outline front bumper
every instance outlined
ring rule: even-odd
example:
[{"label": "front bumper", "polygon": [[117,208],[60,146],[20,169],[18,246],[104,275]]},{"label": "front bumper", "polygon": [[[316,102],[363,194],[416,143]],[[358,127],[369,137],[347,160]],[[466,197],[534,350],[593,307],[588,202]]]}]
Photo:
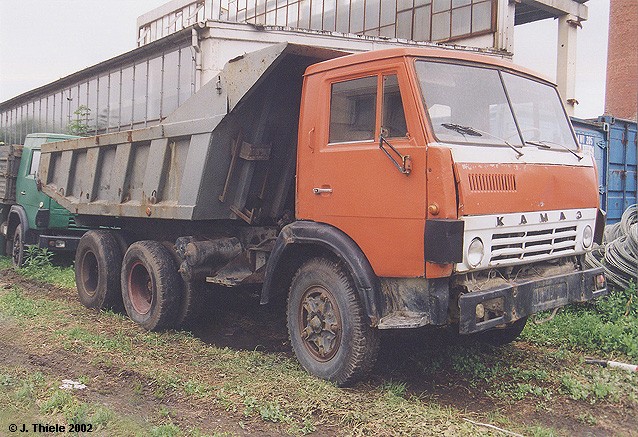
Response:
[{"label": "front bumper", "polygon": [[[460,317],[459,322],[459,333],[464,334],[469,334],[489,329],[501,325],[513,322],[519,319],[542,311],[549,310],[566,305],[570,303],[585,302],[607,294],[606,283],[601,286],[596,286],[596,277],[604,272],[602,268],[593,268],[585,270],[538,279],[514,281],[487,290],[470,292],[459,296]],[[485,309],[498,307],[497,311],[493,312]]]},{"label": "front bumper", "polygon": [[73,252],[77,249],[81,236],[70,236],[48,235],[40,235],[38,238],[38,246],[41,248],[46,248],[52,251],[59,252]]}]

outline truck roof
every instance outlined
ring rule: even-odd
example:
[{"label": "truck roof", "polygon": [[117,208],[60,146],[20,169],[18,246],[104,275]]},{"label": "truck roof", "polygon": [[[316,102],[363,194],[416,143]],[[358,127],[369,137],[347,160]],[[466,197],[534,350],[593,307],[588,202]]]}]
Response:
[{"label": "truck roof", "polygon": [[445,59],[465,61],[479,63],[501,67],[517,71],[534,77],[549,83],[554,84],[551,80],[536,72],[517,65],[505,58],[487,54],[444,48],[406,47],[404,48],[394,48],[351,54],[344,56],[317,63],[309,67],[306,71],[306,75],[316,74],[337,68],[386,59],[405,57],[421,57]]}]

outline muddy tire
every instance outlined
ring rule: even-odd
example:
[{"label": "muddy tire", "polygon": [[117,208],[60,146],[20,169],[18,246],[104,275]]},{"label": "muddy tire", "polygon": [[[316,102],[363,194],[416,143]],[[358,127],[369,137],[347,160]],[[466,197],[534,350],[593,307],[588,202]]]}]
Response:
[{"label": "muddy tire", "polygon": [[303,264],[298,270],[292,281],[287,308],[287,321],[290,340],[296,356],[303,368],[311,374],[343,386],[350,385],[364,377],[372,368],[377,358],[379,343],[378,332],[370,326],[351,278],[341,265],[323,258],[314,258]]},{"label": "muddy tire", "polygon": [[75,277],[79,300],[85,307],[97,309],[111,309],[120,312],[123,308],[120,284],[120,273],[123,256],[120,246],[112,233],[108,231],[98,230],[93,230],[85,233],[80,240],[75,255]]},{"label": "muddy tire", "polygon": [[183,281],[178,272],[178,267],[171,254],[161,243],[154,241],[138,241],[129,247],[124,257],[121,275],[122,296],[125,309],[131,319],[151,332],[174,327],[180,308],[180,298],[183,292]]},{"label": "muddy tire", "polygon": [[12,264],[15,268],[19,268],[24,266],[25,254],[23,228],[21,224],[18,224],[14,231],[13,237],[9,244],[7,245],[8,249],[8,254],[11,256]]},{"label": "muddy tire", "polygon": [[502,328],[496,328],[476,334],[476,339],[480,342],[496,346],[500,346],[508,344],[516,340],[523,330],[527,321],[527,317],[524,317]]},{"label": "muddy tire", "polygon": [[175,323],[175,329],[191,327],[201,314],[204,302],[203,295],[203,285],[198,282],[186,281],[182,279],[182,290],[183,292],[180,299],[179,310]]}]

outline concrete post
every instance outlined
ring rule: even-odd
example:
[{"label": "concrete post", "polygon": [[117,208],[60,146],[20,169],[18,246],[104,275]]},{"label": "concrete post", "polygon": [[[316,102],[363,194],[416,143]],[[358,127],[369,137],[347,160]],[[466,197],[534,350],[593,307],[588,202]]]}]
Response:
[{"label": "concrete post", "polygon": [[559,91],[566,107],[568,115],[573,116],[575,107],[578,103],[575,96],[577,33],[578,27],[582,27],[578,18],[569,14],[559,17],[558,27],[557,54],[557,72],[556,79]]}]

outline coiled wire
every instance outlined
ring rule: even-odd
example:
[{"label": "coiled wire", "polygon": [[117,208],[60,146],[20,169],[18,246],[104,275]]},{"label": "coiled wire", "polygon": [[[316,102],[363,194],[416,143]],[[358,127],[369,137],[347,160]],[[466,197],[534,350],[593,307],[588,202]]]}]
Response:
[{"label": "coiled wire", "polygon": [[603,239],[603,244],[596,247],[586,255],[586,263],[592,267],[603,267],[608,281],[623,288],[628,288],[631,281],[638,284],[638,218],[637,205],[633,204],[622,215],[620,222],[606,227]]}]

